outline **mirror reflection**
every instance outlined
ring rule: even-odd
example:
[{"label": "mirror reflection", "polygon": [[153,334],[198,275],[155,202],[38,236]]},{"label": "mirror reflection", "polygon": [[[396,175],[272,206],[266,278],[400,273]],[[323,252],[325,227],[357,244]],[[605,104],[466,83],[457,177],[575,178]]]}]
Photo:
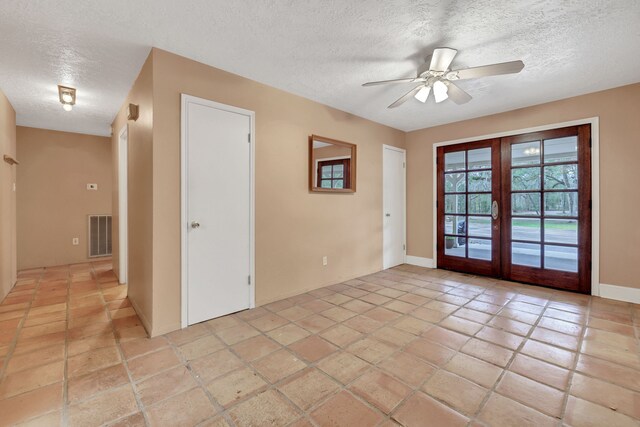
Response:
[{"label": "mirror reflection", "polygon": [[312,135],[309,142],[310,148],[310,187],[311,191],[333,192],[355,192],[355,159],[356,145],[328,138]]}]

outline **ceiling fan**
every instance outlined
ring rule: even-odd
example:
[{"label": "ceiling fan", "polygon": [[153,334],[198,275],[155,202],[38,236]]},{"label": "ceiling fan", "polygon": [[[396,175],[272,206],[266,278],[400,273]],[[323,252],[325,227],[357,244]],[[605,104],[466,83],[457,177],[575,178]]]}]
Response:
[{"label": "ceiling fan", "polygon": [[370,82],[363,84],[363,86],[370,86],[397,83],[420,83],[389,106],[387,108],[394,108],[400,106],[413,96],[420,101],[425,103],[433,89],[436,104],[449,98],[457,104],[463,104],[473,99],[470,95],[455,84],[454,81],[506,74],[518,73],[524,68],[524,64],[521,60],[495,64],[455,70],[449,68],[458,50],[447,48],[436,48],[431,56],[429,64],[425,63],[418,68],[417,77]]}]

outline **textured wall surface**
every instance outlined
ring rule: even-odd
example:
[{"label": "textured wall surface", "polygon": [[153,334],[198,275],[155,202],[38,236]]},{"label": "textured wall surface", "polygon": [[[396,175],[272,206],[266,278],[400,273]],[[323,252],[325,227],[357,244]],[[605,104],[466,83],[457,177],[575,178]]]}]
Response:
[{"label": "textured wall surface", "polygon": [[[16,281],[16,262],[17,257],[16,242],[16,194],[13,190],[13,185],[16,181],[16,170],[17,166],[13,166],[0,159],[0,301],[4,298]],[[0,156],[6,154],[16,158],[16,117],[14,109],[0,90]]]},{"label": "textured wall surface", "polygon": [[[155,0],[115,1],[85,0],[80,2],[4,0],[0,9],[0,26],[2,30],[0,84],[18,113],[18,125],[109,135],[109,127],[151,47],[157,47],[398,129],[410,130],[477,117],[636,82],[640,65],[640,44],[640,2],[636,1],[478,0],[473,1],[377,0],[344,1],[330,0],[292,1]],[[436,105],[432,98],[426,105],[414,100],[392,111],[385,107],[410,89],[404,85],[369,88],[360,87],[366,81],[415,76],[417,67],[435,47],[449,46],[460,51],[453,65],[461,68],[520,59],[527,65],[522,73],[460,83],[475,99],[460,107],[449,101]],[[65,83],[78,88],[78,104],[72,113],[65,113],[58,102],[55,84]]]},{"label": "textured wall surface", "polygon": [[[123,126],[128,125],[128,230],[129,234],[128,245],[128,296],[148,331],[151,331],[153,288],[153,187],[153,52],[151,52],[144,64],[130,92],[127,96],[113,123],[112,150],[113,179],[112,206],[114,216],[113,227],[113,263],[115,272],[119,276],[119,219],[118,167],[119,147],[118,138]],[[127,121],[127,107],[130,102],[139,105],[139,117],[137,121]]]},{"label": "textured wall surface", "polygon": [[640,258],[640,246],[634,243],[640,241],[640,227],[633,226],[636,211],[640,210],[640,169],[636,166],[640,155],[640,83],[614,89],[462,122],[407,133],[407,169],[408,255],[433,258],[433,220],[432,209],[433,147],[434,143],[515,130],[599,116],[600,143],[600,283],[639,288],[638,262]]},{"label": "textured wall surface", "polygon": [[[111,214],[112,177],[111,154],[111,139],[106,137],[22,127],[17,126],[17,153],[21,162],[17,174],[17,223],[18,269],[63,265],[88,261],[88,214]],[[98,183],[98,190],[86,190],[87,183]],[[79,245],[71,245],[74,237],[79,238]]]}]

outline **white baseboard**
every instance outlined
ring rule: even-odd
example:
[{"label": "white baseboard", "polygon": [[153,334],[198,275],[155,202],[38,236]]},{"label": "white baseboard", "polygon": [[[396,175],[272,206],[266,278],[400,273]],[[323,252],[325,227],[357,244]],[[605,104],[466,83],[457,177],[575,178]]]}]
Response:
[{"label": "white baseboard", "polygon": [[406,265],[407,264],[428,268],[433,268],[433,259],[407,255],[405,258]]},{"label": "white baseboard", "polygon": [[640,304],[640,288],[633,288],[615,285],[605,284],[601,283],[599,286],[599,295],[603,298],[611,299],[616,300]]}]

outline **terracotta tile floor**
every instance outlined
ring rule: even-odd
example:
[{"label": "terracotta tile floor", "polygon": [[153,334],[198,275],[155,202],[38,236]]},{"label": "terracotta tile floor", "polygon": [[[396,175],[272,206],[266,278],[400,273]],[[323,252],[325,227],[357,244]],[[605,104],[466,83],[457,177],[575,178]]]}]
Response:
[{"label": "terracotta tile floor", "polygon": [[640,418],[640,306],[436,270],[402,266],[197,325],[149,340],[126,297],[126,287],[118,286],[108,262],[23,271],[16,286],[0,306],[0,425],[88,425],[325,426],[405,425],[410,426],[506,425],[525,426],[638,426]]}]

